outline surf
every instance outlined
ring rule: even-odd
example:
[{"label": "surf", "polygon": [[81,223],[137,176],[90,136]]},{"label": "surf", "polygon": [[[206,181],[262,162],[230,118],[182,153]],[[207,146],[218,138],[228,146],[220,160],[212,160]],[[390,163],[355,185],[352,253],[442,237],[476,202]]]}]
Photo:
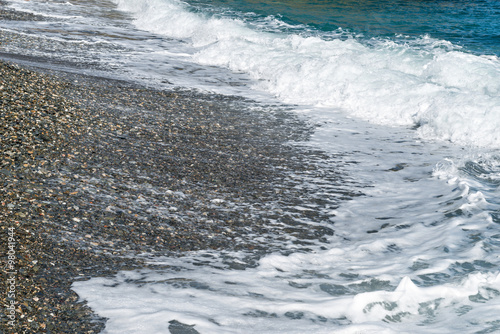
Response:
[{"label": "surf", "polygon": [[500,134],[496,130],[500,125],[500,62],[497,56],[482,56],[466,52],[452,43],[425,35],[414,38],[395,40],[380,38],[364,40],[352,35],[334,36],[302,26],[291,26],[275,17],[267,17],[254,20],[199,12],[188,4],[172,0],[144,0],[137,2],[126,0],[116,0],[118,8],[131,13],[138,28],[180,40],[192,47],[191,60],[200,65],[227,68],[234,72],[248,74],[253,80],[252,89],[269,93],[285,103],[308,106],[325,107],[378,124],[396,126],[416,127],[421,138],[448,141],[462,145],[493,148],[500,148]]}]

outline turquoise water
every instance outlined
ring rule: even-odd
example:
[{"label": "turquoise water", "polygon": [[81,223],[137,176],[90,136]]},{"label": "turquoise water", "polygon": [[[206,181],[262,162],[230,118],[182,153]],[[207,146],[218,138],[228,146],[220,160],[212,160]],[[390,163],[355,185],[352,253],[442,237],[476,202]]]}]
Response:
[{"label": "turquoise water", "polygon": [[[100,316],[109,318],[106,333],[168,333],[169,320],[191,325],[200,333],[429,333],[491,333],[500,331],[500,64],[499,1],[284,1],[72,0],[38,1],[8,0],[12,8],[44,15],[46,20],[31,22],[0,22],[0,33],[20,36],[1,46],[4,52],[48,58],[72,70],[136,81],[160,89],[185,88],[248,97],[254,101],[250,107],[270,113],[278,105],[316,127],[309,141],[292,145],[323,152],[321,161],[312,161],[322,172],[317,175],[298,175],[283,170],[307,195],[297,197],[297,205],[288,209],[279,200],[265,204],[280,213],[272,223],[281,227],[265,235],[255,235],[254,242],[285,251],[266,254],[223,251],[196,252],[150,259],[166,269],[123,272],[114,277],[75,283],[74,289]],[[297,249],[294,242],[302,237],[287,233],[287,219],[301,212],[301,223],[333,229],[334,233],[321,240],[308,240],[308,250]],[[341,184],[346,192],[363,194],[334,208],[321,204],[337,190],[329,184],[328,171],[337,169],[340,162],[345,177],[360,186]],[[221,193],[215,201],[205,200],[215,210],[260,214],[259,205],[239,202]],[[23,38],[38,42],[37,48],[27,48]],[[182,211],[167,214],[194,219]],[[167,193],[161,207],[171,207]],[[312,211],[321,213],[321,219],[307,213]]]},{"label": "turquoise water", "polygon": [[243,13],[254,13],[258,16],[265,17],[272,15],[291,25],[303,25],[324,32],[334,31],[341,29],[363,37],[367,39],[378,37],[400,40],[427,35],[433,38],[446,40],[471,52],[482,54],[500,55],[500,1],[493,0],[455,1],[403,1],[399,0],[379,1],[370,0],[336,1],[331,0],[325,1],[299,0],[269,1],[217,0],[213,1],[188,1],[192,6],[214,6],[214,10],[218,11],[222,8],[227,8]]}]

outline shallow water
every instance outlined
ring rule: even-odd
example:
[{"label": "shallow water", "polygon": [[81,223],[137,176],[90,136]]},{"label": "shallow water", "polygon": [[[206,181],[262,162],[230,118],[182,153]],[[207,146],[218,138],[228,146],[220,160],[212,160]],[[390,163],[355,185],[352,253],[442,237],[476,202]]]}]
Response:
[{"label": "shallow water", "polygon": [[[33,22],[0,22],[1,33],[17,37],[2,46],[4,52],[38,55],[63,62],[73,70],[134,80],[159,88],[187,87],[248,97],[256,101],[251,107],[273,113],[271,105],[281,105],[317,127],[309,141],[290,144],[322,151],[323,157],[312,162],[325,173],[303,174],[284,173],[304,194],[293,208],[277,201],[267,205],[286,217],[299,212],[304,225],[333,231],[315,240],[307,236],[307,247],[297,247],[297,241],[306,241],[306,234],[297,233],[282,220],[271,221],[275,226],[268,235],[255,236],[255,241],[273,251],[265,254],[253,252],[204,251],[153,258],[143,254],[151,266],[139,272],[122,272],[113,278],[97,278],[74,284],[74,288],[100,316],[108,317],[107,333],[163,333],[195,330],[201,333],[301,333],[306,332],[431,333],[455,332],[484,333],[500,331],[500,231],[500,154],[500,118],[499,3],[495,1],[288,1],[219,1],[117,0],[113,1],[8,1],[13,8],[44,15],[44,20]],[[346,183],[332,185],[328,173],[340,164]],[[331,197],[341,199],[335,207],[327,204]],[[225,202],[213,202],[214,207],[224,211]],[[363,193],[362,197],[339,196],[344,190],[346,194]],[[27,48],[35,40],[38,48]],[[261,209],[248,206],[251,213]]]}]

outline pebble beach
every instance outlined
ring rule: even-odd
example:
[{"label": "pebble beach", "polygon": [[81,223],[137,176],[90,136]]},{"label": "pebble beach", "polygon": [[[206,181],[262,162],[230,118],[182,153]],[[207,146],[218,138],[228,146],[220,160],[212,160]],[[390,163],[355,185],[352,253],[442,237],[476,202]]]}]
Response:
[{"label": "pebble beach", "polygon": [[288,333],[374,332],[395,333],[487,333],[499,331],[500,288],[499,255],[500,118],[498,24],[499,2],[468,0],[449,6],[440,1],[412,2],[381,0],[356,3],[341,1],[267,1],[127,0],[45,1],[0,0],[0,278],[2,282],[0,333],[101,333],[105,334]]},{"label": "pebble beach", "polygon": [[[16,55],[3,54],[0,64],[0,180],[2,261],[13,270],[2,272],[4,282],[14,276],[11,294],[1,293],[1,305],[15,305],[15,313],[1,312],[4,333],[100,333],[107,320],[95,315],[71,288],[73,282],[99,276],[109,276],[120,270],[144,267],[140,254],[163,255],[202,249],[248,249],[269,252],[254,238],[276,228],[268,223],[280,215],[266,208],[266,202],[278,201],[293,208],[305,190],[293,189],[297,181],[291,180],[285,172],[313,174],[319,172],[313,161],[323,158],[321,152],[302,150],[284,143],[307,139],[312,128],[286,112],[266,113],[248,109],[241,98],[179,90],[160,91],[129,82],[36,67],[45,59],[30,59],[30,66],[16,64]],[[292,227],[286,233],[300,233],[302,246],[307,247],[307,239],[319,239],[334,232],[326,228],[304,226],[290,218]],[[36,17],[11,11],[1,11],[0,19],[33,21]],[[331,184],[340,183],[340,175],[331,169],[328,179]],[[241,206],[223,206],[228,199]],[[302,155],[307,155],[309,163],[303,164]],[[356,195],[339,193],[339,197]]]}]

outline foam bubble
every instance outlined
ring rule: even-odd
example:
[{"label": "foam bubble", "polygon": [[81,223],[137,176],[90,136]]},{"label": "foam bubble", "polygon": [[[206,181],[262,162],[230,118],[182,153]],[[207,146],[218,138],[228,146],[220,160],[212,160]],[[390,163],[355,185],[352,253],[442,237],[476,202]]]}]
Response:
[{"label": "foam bubble", "polygon": [[328,107],[380,124],[409,126],[415,124],[420,126],[419,133],[422,137],[447,140],[461,144],[488,147],[500,147],[500,135],[497,130],[500,125],[500,62],[497,57],[482,57],[460,51],[450,43],[433,39],[427,36],[404,43],[385,40],[371,40],[369,44],[353,37],[346,40],[325,38],[318,31],[316,36],[303,36],[299,34],[282,32],[273,25],[273,30],[264,26],[267,21],[247,22],[235,18],[215,17],[200,13],[194,13],[186,4],[171,0],[144,0],[140,1],[116,0],[121,9],[135,13],[137,27],[190,42],[197,50],[191,59],[201,64],[226,67],[236,72],[245,72],[255,79],[253,88],[269,92],[287,103]]},{"label": "foam bubble", "polygon": [[[321,333],[353,333],[361,329],[390,333],[398,328],[413,333],[437,333],[444,328],[448,330],[462,326],[473,318],[463,315],[470,312],[478,301],[490,305],[480,323],[486,323],[495,317],[495,311],[500,304],[497,299],[500,287],[500,273],[480,273],[470,274],[460,282],[443,284],[430,287],[419,287],[408,277],[403,277],[396,288],[363,292],[352,295],[333,296],[326,294],[325,283],[320,290],[303,287],[297,288],[297,272],[282,271],[283,281],[260,275],[263,269],[257,268],[240,272],[224,271],[200,267],[173,272],[154,272],[145,270],[138,272],[121,272],[116,278],[94,278],[87,282],[74,282],[73,289],[88,300],[90,306],[102,316],[109,317],[106,333],[134,333],[140,331],[151,333],[163,333],[169,322],[175,320],[194,327],[201,332],[212,333],[245,333],[251,328],[255,331],[270,333],[300,333],[306,329]],[[303,281],[314,286],[321,276]],[[286,283],[295,280],[296,287]],[[435,319],[422,327],[427,319]]]}]

